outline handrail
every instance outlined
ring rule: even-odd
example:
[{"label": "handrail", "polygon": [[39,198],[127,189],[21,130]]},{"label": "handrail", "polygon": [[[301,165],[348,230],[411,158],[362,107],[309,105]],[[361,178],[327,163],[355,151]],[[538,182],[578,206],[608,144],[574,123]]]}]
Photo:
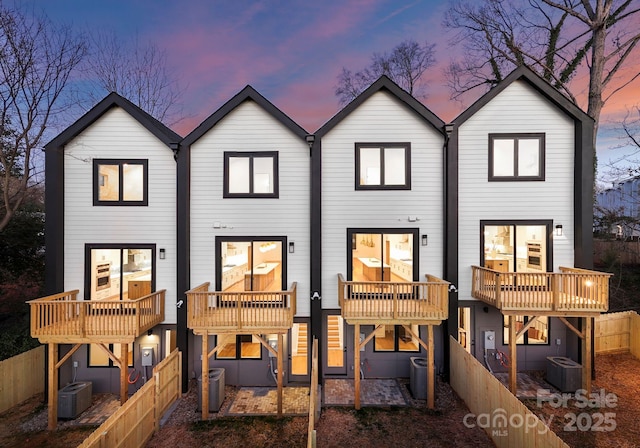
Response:
[{"label": "handrail", "polygon": [[272,327],[283,328],[291,328],[297,307],[297,283],[293,282],[288,291],[244,291],[238,292],[208,291],[209,283],[205,283],[186,292],[188,313],[187,326],[192,329],[204,328],[243,329],[268,328]]},{"label": "handrail", "polygon": [[512,272],[502,272],[478,266],[472,266],[472,296],[494,306],[499,309],[513,311],[570,312],[584,312],[591,313],[606,312],[608,308],[608,280],[612,274],[577,268],[559,267],[560,273],[546,272],[535,273],[529,272],[520,273]]},{"label": "handrail", "polygon": [[31,312],[31,333],[32,337],[42,338],[66,336],[71,337],[136,337],[164,320],[164,303],[166,290],[162,289],[139,298],[130,300],[111,299],[107,300],[77,300],[78,290],[69,291],[29,301]]},{"label": "handrail", "polygon": [[343,317],[350,319],[382,319],[405,320],[444,320],[448,318],[448,289],[449,283],[431,275],[425,275],[427,282],[354,281],[345,281],[343,275],[338,273],[338,297]]}]

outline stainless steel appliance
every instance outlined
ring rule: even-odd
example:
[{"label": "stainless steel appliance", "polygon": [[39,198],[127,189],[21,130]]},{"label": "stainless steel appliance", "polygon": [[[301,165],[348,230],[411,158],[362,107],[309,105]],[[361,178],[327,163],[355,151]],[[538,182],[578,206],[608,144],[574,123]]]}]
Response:
[{"label": "stainless steel appliance", "polygon": [[110,269],[111,265],[110,261],[106,263],[100,263],[96,265],[96,291],[100,291],[111,288]]},{"label": "stainless steel appliance", "polygon": [[532,269],[539,270],[543,270],[543,265],[542,246],[540,242],[535,242],[531,241],[526,243],[527,249],[527,268]]}]

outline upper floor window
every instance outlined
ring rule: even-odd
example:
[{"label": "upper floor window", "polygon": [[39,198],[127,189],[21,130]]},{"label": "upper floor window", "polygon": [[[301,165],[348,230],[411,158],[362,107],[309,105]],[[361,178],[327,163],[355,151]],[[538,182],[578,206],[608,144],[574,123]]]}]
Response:
[{"label": "upper floor window", "polygon": [[379,190],[383,189],[400,190],[411,190],[410,147],[410,143],[355,143],[355,173],[356,179],[355,186],[356,190]]},{"label": "upper floor window", "polygon": [[103,205],[123,205],[144,206],[148,205],[148,160],[125,160],[103,159],[93,159],[93,202],[94,206]]},{"label": "upper floor window", "polygon": [[507,181],[522,180],[526,181],[537,180],[545,180],[545,133],[532,133],[530,134],[489,134],[489,181]]},{"label": "upper floor window", "polygon": [[224,152],[224,188],[223,197],[228,198],[241,198],[254,197],[279,198],[278,179],[278,152]]}]

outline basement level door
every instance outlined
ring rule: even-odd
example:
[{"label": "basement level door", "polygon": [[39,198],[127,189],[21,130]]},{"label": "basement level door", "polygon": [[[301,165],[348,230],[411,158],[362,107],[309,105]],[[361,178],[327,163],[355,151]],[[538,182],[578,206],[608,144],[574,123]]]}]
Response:
[{"label": "basement level door", "polygon": [[327,315],[324,328],[326,345],[326,355],[324,358],[326,361],[325,373],[335,375],[346,375],[347,372],[345,331],[344,330],[345,326],[343,316],[337,315]]}]

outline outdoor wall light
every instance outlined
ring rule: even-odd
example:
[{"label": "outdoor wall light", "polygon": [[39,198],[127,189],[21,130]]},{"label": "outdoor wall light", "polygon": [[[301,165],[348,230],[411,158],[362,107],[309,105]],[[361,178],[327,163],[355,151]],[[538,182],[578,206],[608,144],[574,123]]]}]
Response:
[{"label": "outdoor wall light", "polygon": [[559,224],[555,226],[555,232],[556,236],[563,236],[563,226],[560,224]]},{"label": "outdoor wall light", "polygon": [[161,259],[165,259],[166,257],[166,252],[164,248],[160,248],[159,251],[159,258]]},{"label": "outdoor wall light", "polygon": [[288,244],[289,250],[288,248],[289,253],[294,253],[295,251],[295,243],[293,242],[289,242],[289,246]]},{"label": "outdoor wall light", "polygon": [[424,234],[423,234],[421,238],[421,245],[423,246],[427,246],[428,244],[428,235]]}]

